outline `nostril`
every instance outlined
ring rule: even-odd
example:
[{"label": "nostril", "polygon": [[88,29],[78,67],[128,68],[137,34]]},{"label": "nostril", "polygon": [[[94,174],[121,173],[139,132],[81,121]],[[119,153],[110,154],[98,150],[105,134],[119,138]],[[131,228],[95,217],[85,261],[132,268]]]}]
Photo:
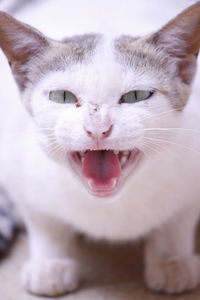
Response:
[{"label": "nostril", "polygon": [[87,134],[90,136],[94,135],[93,134],[91,131],[86,130]]},{"label": "nostril", "polygon": [[97,130],[91,131],[85,128],[84,128],[88,136],[90,136],[92,138],[104,138],[108,137],[111,134],[113,126],[112,124],[108,129],[109,130],[103,131]]},{"label": "nostril", "polygon": [[107,137],[111,134],[113,126],[112,124],[107,131],[102,132],[102,135],[103,137]]}]

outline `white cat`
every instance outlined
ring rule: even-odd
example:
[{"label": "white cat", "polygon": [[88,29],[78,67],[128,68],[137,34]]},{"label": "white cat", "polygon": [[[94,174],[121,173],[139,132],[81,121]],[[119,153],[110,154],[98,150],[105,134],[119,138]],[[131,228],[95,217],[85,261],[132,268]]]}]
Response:
[{"label": "white cat", "polygon": [[[31,293],[54,296],[76,289],[79,282],[79,270],[77,264],[66,253],[67,236],[73,231],[79,231],[87,234],[91,237],[111,241],[126,241],[147,236],[145,256],[145,276],[147,284],[153,290],[177,293],[195,288],[200,283],[200,259],[194,252],[194,234],[200,211],[199,187],[200,163],[200,134],[199,95],[197,80],[191,95],[191,87],[196,70],[197,56],[200,46],[200,2],[197,2],[158,31],[141,38],[118,35],[114,35],[116,27],[110,26],[109,34],[89,34],[76,36],[59,41],[49,39],[39,32],[4,13],[0,13],[0,46],[6,55],[19,88],[22,101],[29,115],[25,113],[14,98],[16,90],[12,80],[1,89],[1,103],[6,103],[1,112],[1,146],[0,150],[1,180],[21,209],[29,233],[30,243],[30,260],[26,265],[23,272],[23,283]],[[5,66],[0,76],[9,76],[8,70]],[[145,30],[137,27],[139,35]],[[102,26],[106,31],[106,24],[97,24]],[[131,1],[126,2],[128,10]],[[81,30],[87,31],[87,24]]]}]

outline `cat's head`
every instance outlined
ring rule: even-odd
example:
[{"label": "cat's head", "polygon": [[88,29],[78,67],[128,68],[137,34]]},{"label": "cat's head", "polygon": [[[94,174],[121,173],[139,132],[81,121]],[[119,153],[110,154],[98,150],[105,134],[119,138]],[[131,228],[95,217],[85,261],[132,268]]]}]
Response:
[{"label": "cat's head", "polygon": [[4,13],[0,13],[0,45],[7,57],[21,93],[23,102],[35,122],[38,133],[38,140],[47,154],[56,160],[60,160],[64,165],[70,164],[89,192],[99,197],[111,196],[117,193],[123,185],[126,179],[134,174],[140,166],[156,155],[155,144],[160,147],[167,147],[168,143],[162,144],[164,131],[169,127],[176,127],[189,97],[192,82],[196,68],[196,59],[200,44],[200,1],[182,13],[157,32],[148,36],[140,38],[125,36],[109,39],[102,35],[92,34],[77,36],[60,41],[55,41],[47,38],[33,28],[21,23]]}]

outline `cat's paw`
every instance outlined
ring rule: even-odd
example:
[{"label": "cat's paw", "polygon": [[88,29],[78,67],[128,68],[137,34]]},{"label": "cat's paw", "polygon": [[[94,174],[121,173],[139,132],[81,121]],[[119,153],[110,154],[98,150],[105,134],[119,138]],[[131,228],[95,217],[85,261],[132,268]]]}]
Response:
[{"label": "cat's paw", "polygon": [[79,283],[79,272],[78,267],[75,261],[71,259],[51,259],[47,260],[29,261],[24,267],[22,274],[22,281],[24,286],[29,292],[37,295],[48,296],[52,297],[61,295],[66,293],[71,292],[77,288]]},{"label": "cat's paw", "polygon": [[154,291],[163,292],[174,294],[179,293],[186,291],[189,291],[197,287],[200,282],[200,257],[196,255],[192,255],[184,258],[163,260],[158,260],[150,262],[146,265],[145,276],[146,282],[148,287]]}]

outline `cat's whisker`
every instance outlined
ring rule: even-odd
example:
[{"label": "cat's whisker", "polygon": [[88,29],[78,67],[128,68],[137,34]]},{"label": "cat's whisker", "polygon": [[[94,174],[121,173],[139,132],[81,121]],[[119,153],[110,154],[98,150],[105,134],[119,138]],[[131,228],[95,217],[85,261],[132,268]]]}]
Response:
[{"label": "cat's whisker", "polygon": [[56,141],[50,141],[49,143],[49,140],[46,146],[45,144],[45,148],[48,149],[55,149],[53,148],[58,147],[61,145],[58,145]]},{"label": "cat's whisker", "polygon": [[144,120],[154,117],[159,116],[163,114],[169,113],[175,110],[176,109],[171,109],[169,110],[162,110],[158,112],[156,112],[156,113],[151,111],[147,111],[146,116],[145,116],[141,119]]},{"label": "cat's whisker", "polygon": [[146,117],[145,117],[140,121],[144,121],[154,118],[158,119],[156,118],[162,117],[171,112],[177,111],[177,109],[172,109],[164,111],[154,114],[150,114]]},{"label": "cat's whisker", "polygon": [[199,155],[200,155],[200,151],[197,150],[190,147],[188,147],[182,144],[167,140],[160,138],[149,137],[145,137],[145,139],[161,143],[167,143],[167,144],[176,146],[181,147],[181,148],[186,150],[191,151]]},{"label": "cat's whisker", "polygon": [[55,156],[58,152],[60,157],[62,156],[62,160],[63,159],[65,155],[64,152],[65,154],[65,150],[59,143],[58,145],[56,141],[53,142],[49,144],[48,144],[46,148],[49,154],[54,154]]},{"label": "cat's whisker", "polygon": [[154,132],[159,131],[163,131],[168,132],[177,130],[179,132],[184,133],[180,131],[182,131],[190,133],[195,133],[200,134],[200,130],[198,130],[189,128],[173,127],[175,128],[171,127],[171,128],[164,127],[162,128],[145,128],[144,131],[152,131],[150,132],[156,131]]},{"label": "cat's whisker", "polygon": [[57,156],[55,155],[59,154],[57,157],[57,159],[61,159],[59,158],[63,155],[61,155],[63,150],[60,146],[61,145],[56,145],[58,146],[47,150],[50,155],[52,155]]},{"label": "cat's whisker", "polygon": [[[169,161],[170,161],[169,157],[164,155],[163,151],[162,153],[163,149],[164,148],[160,147],[162,145],[158,145],[160,144],[153,142],[149,141],[145,143],[144,141],[144,145],[152,151],[153,151],[160,156],[165,159]],[[160,150],[156,148],[155,147],[155,146],[160,148]]]},{"label": "cat's whisker", "polygon": [[35,129],[40,130],[54,130],[56,128],[54,127],[38,127]]},{"label": "cat's whisker", "polygon": [[46,134],[42,133],[37,133],[37,135],[45,138],[46,137],[55,137],[55,134],[53,133],[44,133]]},{"label": "cat's whisker", "polygon": [[54,132],[46,133],[41,132],[37,132],[38,135],[45,136],[55,136],[55,133]]},{"label": "cat's whisker", "polygon": [[[151,153],[152,151],[155,152],[155,149],[152,147],[151,147],[149,142],[147,142],[143,141],[143,145],[142,146],[144,147],[143,152],[149,159],[150,157],[150,153],[149,155],[148,151],[145,150],[150,150]],[[159,154],[160,156],[160,153]]]},{"label": "cat's whisker", "polygon": [[53,135],[44,135],[40,134],[36,136],[38,137],[38,138],[42,140],[42,139],[46,140],[47,139],[55,139],[55,136]]},{"label": "cat's whisker", "polygon": [[[150,157],[150,153],[149,155],[148,151],[145,150],[147,149],[143,150],[144,155],[147,157],[148,160]],[[142,147],[144,147],[148,148],[148,146],[144,141]]]},{"label": "cat's whisker", "polygon": [[51,136],[53,137],[45,137],[44,139],[47,141],[55,141],[56,143],[56,141],[55,137]]},{"label": "cat's whisker", "polygon": [[54,133],[45,134],[41,133],[40,133],[36,135],[38,136],[38,137],[42,139],[47,139],[52,138],[56,139],[56,137]]},{"label": "cat's whisker", "polygon": [[57,159],[62,162],[65,161],[66,161],[66,153],[65,148],[64,150],[61,146],[61,148],[58,148],[56,152],[55,153],[55,154],[59,153],[59,157],[58,155]]},{"label": "cat's whisker", "polygon": [[170,156],[174,158],[176,157],[176,159],[180,160],[179,154],[178,156],[176,152],[171,150],[170,148],[166,148],[165,145],[160,144],[160,142],[157,142],[148,140],[148,143],[152,143],[152,145],[155,145],[161,149],[159,150],[169,153]]}]

